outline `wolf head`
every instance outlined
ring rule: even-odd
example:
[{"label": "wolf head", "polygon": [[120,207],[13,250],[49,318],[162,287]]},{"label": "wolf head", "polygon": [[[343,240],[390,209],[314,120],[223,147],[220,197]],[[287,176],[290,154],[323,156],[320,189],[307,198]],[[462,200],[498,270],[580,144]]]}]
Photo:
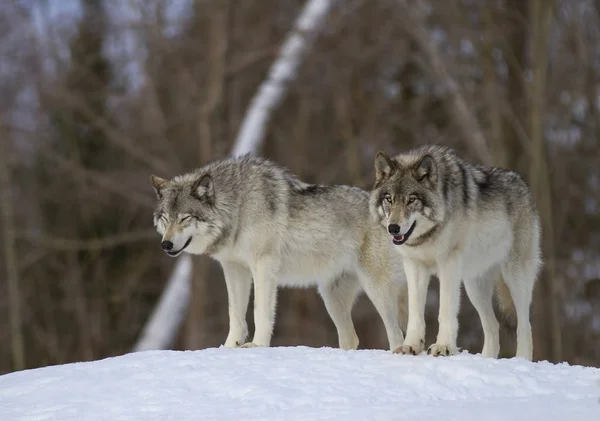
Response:
[{"label": "wolf head", "polygon": [[213,180],[208,173],[202,174],[189,174],[177,177],[172,180],[166,180],[156,176],[151,176],[151,182],[158,199],[157,207],[154,213],[154,224],[158,232],[162,236],[161,247],[169,256],[176,257],[184,251],[194,254],[204,254],[208,247],[216,241],[222,229],[216,221],[214,205],[215,201],[215,192]]},{"label": "wolf head", "polygon": [[442,197],[439,191],[439,170],[435,157],[429,154],[402,154],[392,158],[388,157],[385,153],[379,152],[375,159],[376,181],[370,197],[370,210],[373,217],[384,226],[391,236],[394,244],[401,245],[406,243],[410,246],[419,244],[428,233],[432,233],[444,218],[444,205]]}]

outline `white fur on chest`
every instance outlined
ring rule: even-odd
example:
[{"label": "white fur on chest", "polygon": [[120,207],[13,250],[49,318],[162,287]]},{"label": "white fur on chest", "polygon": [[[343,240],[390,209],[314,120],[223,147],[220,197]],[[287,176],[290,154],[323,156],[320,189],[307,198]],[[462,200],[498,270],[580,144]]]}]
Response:
[{"label": "white fur on chest", "polygon": [[477,276],[495,264],[505,259],[511,244],[513,233],[508,219],[491,215],[487,218],[480,218],[476,220],[464,221],[447,224],[436,240],[416,247],[396,246],[398,251],[405,259],[409,259],[427,268],[433,273],[437,274],[441,268],[451,259],[458,258],[463,269],[462,271],[465,277]]}]

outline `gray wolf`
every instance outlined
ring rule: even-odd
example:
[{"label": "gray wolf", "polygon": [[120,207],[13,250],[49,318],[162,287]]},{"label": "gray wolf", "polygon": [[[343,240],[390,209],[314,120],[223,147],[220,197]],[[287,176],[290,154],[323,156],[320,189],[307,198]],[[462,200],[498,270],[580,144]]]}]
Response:
[{"label": "gray wolf", "polygon": [[517,317],[517,356],[531,360],[533,352],[532,337],[529,315],[533,289],[541,264],[539,216],[527,185],[517,173],[503,169],[471,164],[460,158],[454,150],[443,146],[426,145],[391,158],[381,151],[375,158],[376,180],[370,198],[371,215],[390,233],[390,240],[403,260],[408,284],[409,304],[409,318],[405,343],[394,352],[416,354],[424,349],[425,324],[424,313],[426,294],[431,275],[438,275],[440,285],[439,329],[436,342],[427,349],[434,356],[457,353],[456,344],[461,281],[481,320],[484,333],[483,356],[497,358],[499,351],[499,325],[494,313],[492,298],[495,290],[501,308],[507,316]]},{"label": "gray wolf", "polygon": [[[356,349],[359,343],[351,317],[351,311],[358,294],[364,290],[383,320],[391,350],[400,347],[404,339],[400,324],[402,319],[402,300],[406,298],[406,284],[402,265],[385,231],[371,219],[369,209],[369,192],[356,187],[316,185],[302,182],[286,169],[268,160],[247,155],[213,162],[192,172],[167,180],[152,175],[151,181],[158,198],[153,221],[162,238],[161,247],[170,256],[176,256],[183,252],[208,255],[220,262],[223,270],[228,293],[230,325],[225,347],[270,346],[275,316],[277,286],[300,287],[316,286],[337,329],[341,349]],[[245,343],[248,334],[246,315],[252,282],[255,294],[254,305],[255,334],[251,342]]]}]

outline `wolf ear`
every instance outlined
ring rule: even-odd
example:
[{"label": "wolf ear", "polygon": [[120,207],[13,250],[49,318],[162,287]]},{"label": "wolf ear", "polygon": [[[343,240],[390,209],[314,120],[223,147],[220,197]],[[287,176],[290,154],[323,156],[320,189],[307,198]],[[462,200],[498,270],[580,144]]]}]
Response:
[{"label": "wolf ear", "polygon": [[437,180],[437,166],[433,157],[429,155],[425,155],[421,160],[418,165],[415,171],[415,175],[418,181],[421,182],[426,179],[435,184]]},{"label": "wolf ear", "polygon": [[214,186],[212,178],[209,174],[205,174],[199,178],[195,184],[193,188],[193,194],[201,199],[205,199],[212,203],[214,198]]},{"label": "wolf ear", "polygon": [[150,180],[151,178],[151,183],[156,194],[158,198],[161,198],[161,190],[165,187],[168,182],[168,180],[158,177],[154,175],[151,175]]},{"label": "wolf ear", "polygon": [[375,184],[378,185],[383,181],[391,176],[391,174],[396,170],[396,165],[385,153],[380,151],[377,154],[375,158],[376,182]]}]

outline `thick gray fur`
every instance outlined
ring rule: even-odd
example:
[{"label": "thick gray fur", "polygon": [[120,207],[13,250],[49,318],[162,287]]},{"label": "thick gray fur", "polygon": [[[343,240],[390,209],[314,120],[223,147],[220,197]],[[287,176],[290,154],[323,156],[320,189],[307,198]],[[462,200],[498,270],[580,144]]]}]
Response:
[{"label": "thick gray fur", "polygon": [[[405,308],[406,288],[403,266],[386,233],[369,215],[369,193],[356,187],[316,185],[304,183],[284,168],[269,160],[248,156],[216,161],[190,173],[166,180],[153,176],[152,183],[157,193],[158,200],[154,221],[164,245],[172,246],[169,254],[175,256],[182,252],[208,255],[220,262],[223,268],[229,299],[230,330],[224,345],[229,347],[269,346],[273,329],[278,286],[300,287],[317,286],[337,330],[340,348],[357,349],[358,340],[351,317],[351,311],[357,295],[362,291],[366,293],[383,319],[391,350],[402,345],[401,314]],[[255,330],[252,342],[245,343],[248,332],[245,318],[252,282],[255,290],[254,310]]]},{"label": "thick gray fur", "polygon": [[533,289],[541,263],[540,238],[541,232],[538,214],[528,186],[517,173],[503,169],[473,164],[464,160],[451,148],[435,145],[427,145],[400,154],[392,158],[380,152],[375,159],[376,179],[370,202],[371,213],[375,220],[389,231],[399,256],[403,256],[409,291],[409,320],[405,343],[396,351],[400,353],[418,353],[423,349],[425,329],[424,314],[425,298],[430,276],[437,273],[440,282],[439,330],[437,340],[427,351],[434,355],[449,355],[456,352],[460,285],[464,283],[467,294],[478,312],[482,322],[485,338],[482,355],[497,358],[499,350],[499,326],[493,311],[492,300],[494,288],[501,308],[506,312],[515,314],[517,322],[517,355],[531,360],[533,352],[531,328],[529,317]]}]

